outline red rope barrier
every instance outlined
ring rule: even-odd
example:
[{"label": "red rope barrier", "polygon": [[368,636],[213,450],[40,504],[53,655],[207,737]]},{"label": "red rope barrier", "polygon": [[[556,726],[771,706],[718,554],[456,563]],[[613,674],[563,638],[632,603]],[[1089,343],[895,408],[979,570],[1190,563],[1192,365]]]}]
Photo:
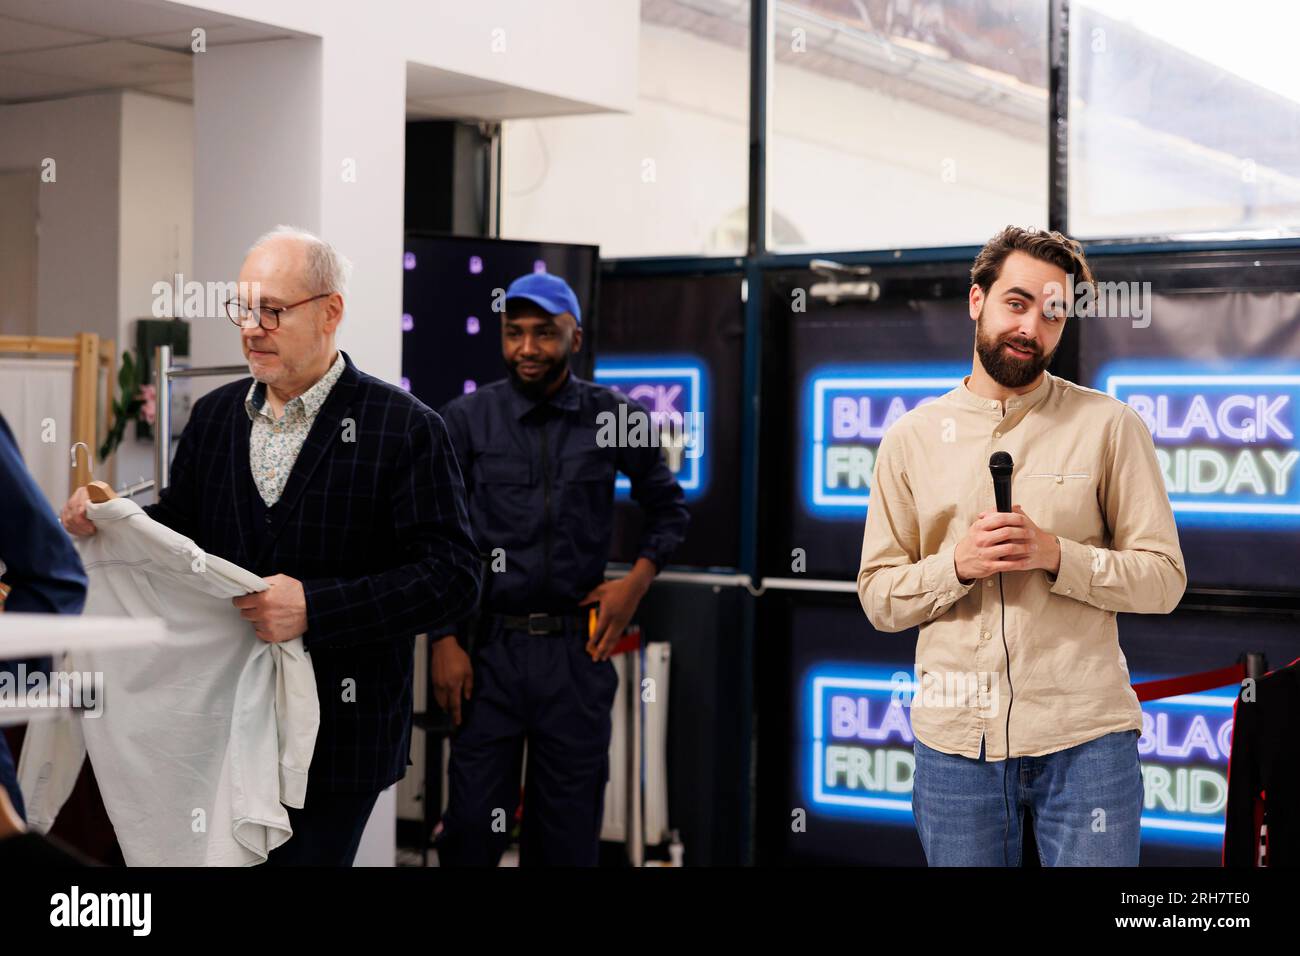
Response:
[{"label": "red rope barrier", "polygon": [[1132,685],[1138,699],[1142,702],[1208,690],[1231,684],[1240,684],[1246,675],[1244,662],[1227,667],[1178,677],[1144,682]]}]

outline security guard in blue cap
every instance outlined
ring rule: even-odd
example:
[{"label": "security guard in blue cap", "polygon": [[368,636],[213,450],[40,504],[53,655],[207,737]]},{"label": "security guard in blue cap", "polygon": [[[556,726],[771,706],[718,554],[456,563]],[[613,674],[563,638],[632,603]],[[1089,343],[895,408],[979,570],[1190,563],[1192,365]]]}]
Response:
[{"label": "security guard in blue cap", "polygon": [[[506,291],[501,343],[509,377],[452,400],[442,411],[466,482],[473,531],[481,551],[492,556],[470,659],[460,642],[471,635],[434,635],[432,662],[436,698],[458,726],[451,744],[449,804],[438,845],[441,865],[496,865],[508,841],[519,793],[525,739],[527,748],[521,865],[593,865],[597,862],[616,673],[609,656],[654,577],[683,538],[689,519],[682,491],[655,444],[597,441],[602,413],[649,416],[640,405],[614,390],[577,378],[568,364],[583,342],[578,298],[562,278],[540,272],[517,278]],[[615,472],[627,474],[644,517],[638,557],[629,575],[617,581],[603,580],[612,534]],[[592,605],[599,609],[594,629],[588,627]]]}]

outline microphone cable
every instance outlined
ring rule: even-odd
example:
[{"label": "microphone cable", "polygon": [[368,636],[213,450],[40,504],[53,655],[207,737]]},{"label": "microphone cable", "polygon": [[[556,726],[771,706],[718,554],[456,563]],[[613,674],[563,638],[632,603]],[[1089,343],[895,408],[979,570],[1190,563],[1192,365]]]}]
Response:
[{"label": "microphone cable", "polygon": [[1011,816],[1007,791],[1007,776],[1010,759],[1009,726],[1010,713],[1014,698],[1014,688],[1012,682],[1008,648],[1006,640],[1005,613],[1005,598],[1003,590],[1003,572],[998,572],[1001,613],[1001,627],[1009,690],[1009,695],[1006,718],[1005,735],[1007,753],[1004,760],[1002,785],[1004,800],[1004,864],[1009,865],[1009,827]]}]

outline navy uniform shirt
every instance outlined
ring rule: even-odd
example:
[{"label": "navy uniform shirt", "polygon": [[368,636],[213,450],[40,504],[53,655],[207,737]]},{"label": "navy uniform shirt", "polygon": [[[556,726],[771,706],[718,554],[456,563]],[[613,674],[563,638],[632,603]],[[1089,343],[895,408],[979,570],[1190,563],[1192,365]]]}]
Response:
[{"label": "navy uniform shirt", "polygon": [[628,406],[625,416],[645,407],[610,388],[580,379],[570,371],[558,392],[535,403],[505,378],[449,402],[442,411],[467,487],[472,530],[480,551],[487,555],[503,548],[505,571],[486,574],[484,608],[488,612],[514,614],[569,612],[603,580],[612,536],[616,471],[629,476],[632,498],[643,508],[644,521],[638,556],[648,558],[660,570],[684,536],[689,519],[682,490],[656,444],[639,447],[601,447],[596,443],[600,412],[618,413],[620,403]]}]

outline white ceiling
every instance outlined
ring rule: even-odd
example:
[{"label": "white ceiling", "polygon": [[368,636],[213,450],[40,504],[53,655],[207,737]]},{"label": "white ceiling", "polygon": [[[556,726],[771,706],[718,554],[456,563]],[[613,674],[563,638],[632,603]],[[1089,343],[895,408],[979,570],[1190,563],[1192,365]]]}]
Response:
[{"label": "white ceiling", "polygon": [[[192,102],[192,29],[203,27],[207,47],[279,39],[298,35],[272,26],[214,17],[146,0],[0,0],[0,105],[128,89]],[[407,117],[413,119],[497,120],[592,112],[592,105],[420,64],[407,64]]]},{"label": "white ceiling", "polygon": [[193,28],[204,28],[207,47],[282,38],[293,35],[281,29],[191,13],[131,0],[0,0],[0,105],[113,90],[129,89],[186,100],[192,99],[191,41]]},{"label": "white ceiling", "polygon": [[589,104],[481,78],[414,63],[407,63],[407,119],[458,119],[474,121],[487,121],[595,112],[595,108]]}]

